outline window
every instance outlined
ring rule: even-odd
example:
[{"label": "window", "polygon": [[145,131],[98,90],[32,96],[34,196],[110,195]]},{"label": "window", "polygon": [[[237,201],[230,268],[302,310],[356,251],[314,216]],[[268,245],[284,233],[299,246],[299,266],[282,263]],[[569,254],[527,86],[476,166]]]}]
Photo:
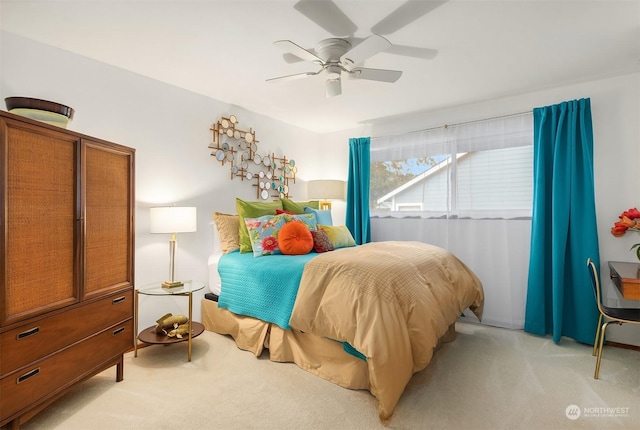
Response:
[{"label": "window", "polygon": [[402,211],[422,211],[423,205],[422,203],[398,203],[396,206],[396,210],[401,212]]},{"label": "window", "polygon": [[427,130],[395,136],[371,139],[371,171],[370,208],[372,215],[387,216],[400,212],[397,216],[497,218],[531,217],[533,182],[533,147],[532,114],[523,114]]}]

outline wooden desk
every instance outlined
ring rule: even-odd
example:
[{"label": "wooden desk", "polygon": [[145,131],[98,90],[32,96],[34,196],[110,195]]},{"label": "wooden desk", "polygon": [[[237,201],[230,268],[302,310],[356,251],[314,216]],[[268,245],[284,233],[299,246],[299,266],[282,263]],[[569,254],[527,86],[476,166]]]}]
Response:
[{"label": "wooden desk", "polygon": [[613,282],[619,290],[624,299],[640,300],[640,263],[621,262],[611,261],[609,263],[610,276]]}]

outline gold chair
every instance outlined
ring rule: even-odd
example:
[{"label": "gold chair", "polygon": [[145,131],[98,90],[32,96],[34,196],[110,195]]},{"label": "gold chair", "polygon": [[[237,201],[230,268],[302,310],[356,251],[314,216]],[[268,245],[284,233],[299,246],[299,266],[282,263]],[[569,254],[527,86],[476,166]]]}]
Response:
[{"label": "gold chair", "polygon": [[[600,315],[598,322],[592,355],[596,356],[597,349],[597,358],[594,379],[598,379],[605,334],[607,326],[611,323],[615,323],[619,325],[626,323],[640,324],[640,308],[624,308],[608,307],[603,304],[602,299],[602,293],[598,275],[598,271],[593,261],[588,257],[587,264],[591,278],[595,296]],[[606,320],[603,325],[603,318]]]}]

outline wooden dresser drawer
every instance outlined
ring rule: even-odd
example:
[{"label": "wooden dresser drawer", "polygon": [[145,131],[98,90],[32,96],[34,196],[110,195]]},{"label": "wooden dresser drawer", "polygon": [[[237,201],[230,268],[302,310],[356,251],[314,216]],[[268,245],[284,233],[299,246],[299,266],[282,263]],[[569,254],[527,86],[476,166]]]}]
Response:
[{"label": "wooden dresser drawer", "polygon": [[56,314],[46,318],[33,319],[18,327],[0,335],[0,377],[16,370],[103,329],[133,317],[133,289],[109,296],[97,301],[75,307],[66,312]]},{"label": "wooden dresser drawer", "polygon": [[133,346],[133,320],[131,319],[123,323],[115,325],[98,334],[46,358],[33,363],[26,368],[3,377],[0,381],[0,402],[2,406],[0,421],[30,407],[49,396],[92,374],[99,367],[121,355]]}]

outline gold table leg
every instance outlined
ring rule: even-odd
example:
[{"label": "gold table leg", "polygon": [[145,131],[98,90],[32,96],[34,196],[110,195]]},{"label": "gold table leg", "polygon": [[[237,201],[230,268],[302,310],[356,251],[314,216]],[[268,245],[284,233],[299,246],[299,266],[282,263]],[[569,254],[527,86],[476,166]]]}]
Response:
[{"label": "gold table leg", "polygon": [[189,323],[188,340],[188,359],[189,363],[191,361],[192,351],[192,292],[188,292],[189,302],[189,318],[188,325]]},{"label": "gold table leg", "polygon": [[138,314],[139,290],[136,289],[136,293],[134,299],[134,334],[133,332],[134,337],[133,342],[134,340],[134,357],[137,357],[138,332]]}]

